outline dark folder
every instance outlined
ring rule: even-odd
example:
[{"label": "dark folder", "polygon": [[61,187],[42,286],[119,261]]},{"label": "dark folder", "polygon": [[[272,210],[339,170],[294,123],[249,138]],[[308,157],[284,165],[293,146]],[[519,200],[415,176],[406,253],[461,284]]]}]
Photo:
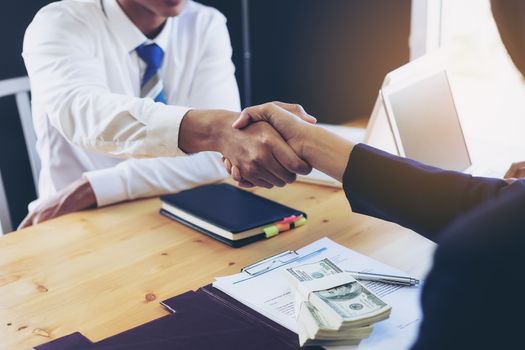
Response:
[{"label": "dark folder", "polygon": [[[36,350],[150,350],[170,350],[175,349],[194,350],[215,349],[286,350],[299,349],[298,338],[296,334],[253,310],[208,284],[195,292],[191,291],[162,302],[165,307],[173,313],[171,314],[98,342],[94,344],[78,332],[36,347]],[[318,347],[312,347],[308,349],[323,349]]]}]

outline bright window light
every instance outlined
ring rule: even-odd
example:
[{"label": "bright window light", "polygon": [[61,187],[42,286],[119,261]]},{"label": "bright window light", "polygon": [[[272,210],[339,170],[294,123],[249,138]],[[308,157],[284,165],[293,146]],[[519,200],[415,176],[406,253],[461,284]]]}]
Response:
[{"label": "bright window light", "polygon": [[505,167],[512,161],[525,160],[525,90],[524,79],[511,60],[500,38],[491,10],[489,0],[442,0],[441,7],[440,45],[450,59],[447,66],[458,109],[471,151],[474,163],[484,163],[495,168]]}]

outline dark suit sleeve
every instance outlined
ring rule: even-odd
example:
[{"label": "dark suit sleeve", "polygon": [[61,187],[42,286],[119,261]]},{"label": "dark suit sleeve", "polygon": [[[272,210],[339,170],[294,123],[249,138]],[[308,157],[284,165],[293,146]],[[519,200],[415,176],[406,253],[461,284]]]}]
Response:
[{"label": "dark suit sleeve", "polygon": [[481,204],[489,199],[493,199],[501,195],[509,185],[505,181],[498,179],[475,177],[458,172],[448,171],[432,167],[407,159],[395,156],[362,144],[357,144],[353,149],[343,179],[343,186],[347,197],[354,212],[364,214],[391,221],[414,230],[432,240],[437,241],[436,234],[449,224],[460,215]]},{"label": "dark suit sleeve", "polygon": [[525,249],[525,216],[523,212],[525,205],[525,180],[515,181],[499,198],[487,202],[456,220],[440,234],[440,242],[435,254],[432,270],[425,279],[421,301],[423,310],[423,317],[418,338],[411,350],[519,349],[523,349],[523,316],[525,312],[525,305],[522,301],[525,278],[523,271],[523,257]]}]

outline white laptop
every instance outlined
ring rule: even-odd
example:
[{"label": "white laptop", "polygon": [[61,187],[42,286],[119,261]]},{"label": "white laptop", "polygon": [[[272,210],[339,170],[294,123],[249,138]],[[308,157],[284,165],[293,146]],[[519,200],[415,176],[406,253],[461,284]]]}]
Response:
[{"label": "white laptop", "polygon": [[380,90],[384,106],[396,147],[396,153],[401,156],[416,160],[426,164],[449,170],[464,171],[470,168],[472,164],[467,146],[450,87],[446,71],[444,70],[437,73],[433,73],[403,83],[385,87]]},{"label": "white laptop", "polygon": [[[445,56],[439,51],[429,55],[425,55],[402,66],[386,74],[381,89],[394,86],[409,83],[419,77],[443,71],[445,66]],[[368,124],[363,142],[376,148],[395,154],[399,155],[396,141],[393,134],[380,89]]]},{"label": "white laptop", "polygon": [[473,165],[448,78],[446,70],[436,71],[410,79],[398,84],[383,87],[380,92],[382,102],[396,150],[388,150],[392,153],[447,170],[454,170],[476,175],[498,177],[502,177],[505,172],[501,169],[495,169],[482,165]]},{"label": "white laptop", "polygon": [[[470,154],[455,104],[442,56],[438,54],[415,60],[387,74],[377,98],[365,133],[360,135],[355,129],[338,126],[324,127],[354,142],[362,142],[387,152],[416,160],[426,164],[450,170],[462,171],[467,173],[486,176],[501,177],[505,170],[472,165]],[[299,180],[337,187],[342,187],[339,182],[320,172],[314,170],[310,175],[298,177]]]},{"label": "white laptop", "polygon": [[[399,154],[387,114],[385,110],[381,94],[379,93],[366,129],[341,126],[318,123],[318,125],[346,139],[355,143],[362,142],[372,146],[394,154]],[[429,72],[438,71],[443,68],[441,55],[439,54],[428,55],[417,59],[390,72],[385,77],[381,88],[392,86],[396,84],[400,84],[414,77],[420,76],[423,72]],[[335,187],[341,187],[341,183],[327,175],[315,169],[309,175],[303,176],[297,176],[299,181]]]}]

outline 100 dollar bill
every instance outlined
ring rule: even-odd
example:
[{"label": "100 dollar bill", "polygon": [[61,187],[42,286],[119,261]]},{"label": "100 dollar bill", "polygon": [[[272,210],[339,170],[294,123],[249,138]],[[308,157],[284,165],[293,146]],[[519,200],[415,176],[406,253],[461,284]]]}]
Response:
[{"label": "100 dollar bill", "polygon": [[[354,279],[351,282],[333,287],[327,286],[327,289],[314,291],[310,295],[309,300],[327,319],[329,323],[334,323],[340,327],[345,323],[357,324],[364,325],[379,321],[388,317],[390,311],[390,307],[361,284]],[[319,262],[297,266],[286,270],[294,288],[299,290],[299,285],[308,281],[321,280],[327,276],[338,274],[343,272],[338,266],[328,259],[324,259]]]}]

